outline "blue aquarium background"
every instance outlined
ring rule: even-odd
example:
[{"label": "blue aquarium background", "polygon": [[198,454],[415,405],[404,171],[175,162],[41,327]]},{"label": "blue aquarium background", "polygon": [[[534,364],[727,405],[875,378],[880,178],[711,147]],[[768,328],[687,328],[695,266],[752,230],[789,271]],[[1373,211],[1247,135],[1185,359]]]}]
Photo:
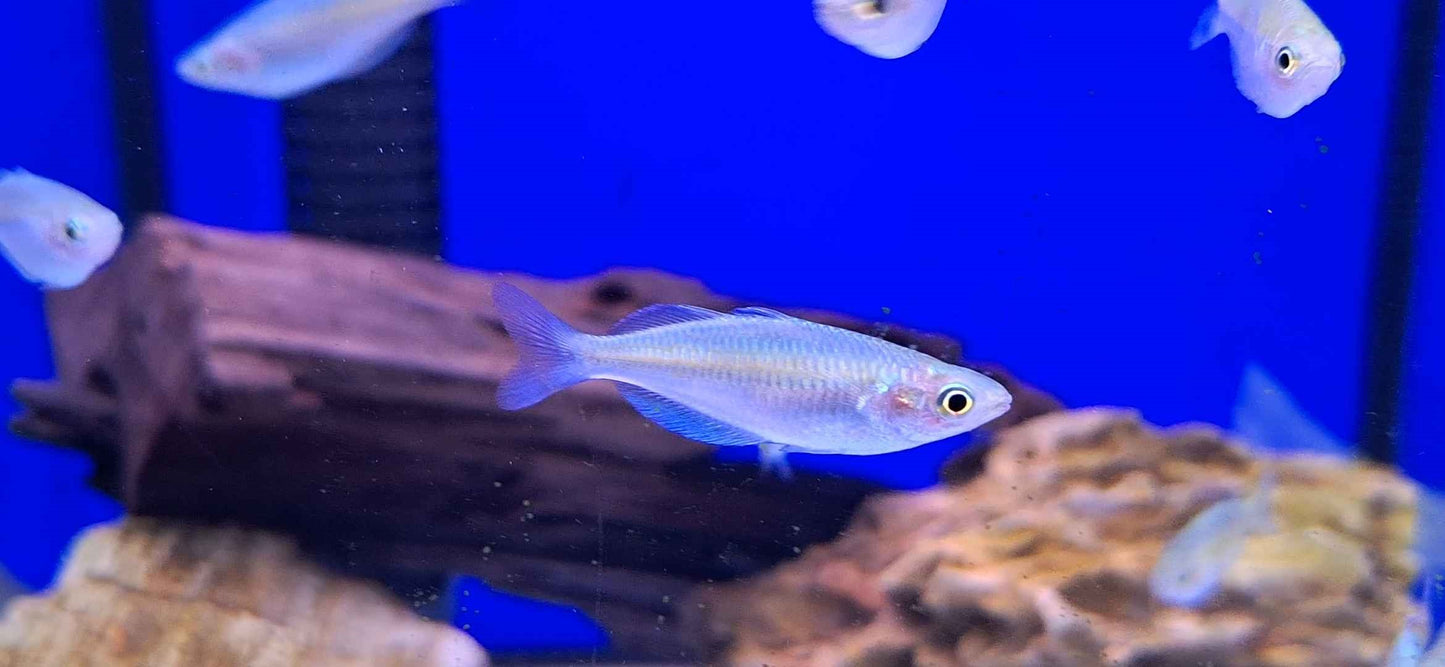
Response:
[{"label": "blue aquarium background", "polygon": [[[1395,77],[1405,45],[1396,4],[1317,0],[1312,3],[1345,47],[1349,65],[1327,96],[1285,121],[1257,114],[1233,87],[1224,40],[1190,53],[1186,41],[1204,3],[1188,0],[1124,5],[954,0],[923,49],[896,62],[870,58],[819,31],[806,0],[749,4],[468,2],[434,17],[445,260],[459,265],[569,278],[620,265],[650,266],[697,277],[721,292],[764,303],[825,308],[956,335],[973,358],[997,361],[1070,404],[1136,406],[1150,422],[1227,422],[1241,372],[1250,360],[1266,366],[1330,431],[1352,440],[1361,431],[1374,311],[1370,306]],[[7,63],[8,102],[0,106],[0,167],[19,165],[81,189],[126,215],[121,168],[131,150],[115,103],[131,91],[117,82],[98,1],[54,0],[0,8],[0,61]],[[242,0],[148,0],[150,50],[132,53],[154,76],[166,210],[205,223],[259,231],[286,228],[279,105],[190,87],[170,73],[175,56],[246,3]],[[1398,463],[1422,482],[1444,487],[1445,310],[1445,116],[1434,114],[1408,305],[1405,381],[1399,388]],[[0,447],[0,563],[30,587],[46,586],[69,539],[82,527],[118,514],[118,505],[86,487],[87,459],[6,436]],[[492,651],[589,645],[599,633],[576,613],[493,593],[468,581],[460,621]],[[0,272],[0,306],[5,310],[0,380],[52,376],[40,293],[9,270]],[[902,489],[929,485],[957,440],[871,460],[797,456],[797,466],[867,476]]]}]

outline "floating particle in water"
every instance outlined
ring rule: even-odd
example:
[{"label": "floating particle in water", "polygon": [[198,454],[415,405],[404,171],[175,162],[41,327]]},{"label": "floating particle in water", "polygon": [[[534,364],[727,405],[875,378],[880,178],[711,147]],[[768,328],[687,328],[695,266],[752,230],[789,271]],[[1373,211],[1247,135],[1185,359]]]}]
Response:
[{"label": "floating particle in water", "polygon": [[1262,254],[1258,251],[1253,252],[1253,260],[1257,266],[1262,264]]},{"label": "floating particle in water", "polygon": [[884,306],[880,308],[882,309],[881,310],[884,315],[891,315],[892,310],[890,307]]}]

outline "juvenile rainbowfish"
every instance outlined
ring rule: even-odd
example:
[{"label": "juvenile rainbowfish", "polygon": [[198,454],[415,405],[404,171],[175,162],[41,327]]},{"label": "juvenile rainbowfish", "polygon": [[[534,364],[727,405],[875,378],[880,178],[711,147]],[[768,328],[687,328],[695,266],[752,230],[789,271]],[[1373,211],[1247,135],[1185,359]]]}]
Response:
[{"label": "juvenile rainbowfish", "polygon": [[101,265],[112,257],[122,239],[122,225],[114,213],[86,195],[66,185],[17,169],[13,171],[0,171],[0,248],[22,276],[46,289],[68,289],[80,285]]},{"label": "juvenile rainbowfish", "polygon": [[[1356,448],[1331,433],[1308,414],[1281,384],[1258,364],[1250,363],[1246,367],[1234,411],[1235,430],[1266,456],[1309,454],[1346,459],[1355,458]],[[1412,551],[1420,562],[1422,572],[1445,572],[1445,497],[1440,491],[1419,486],[1416,502],[1416,521]]]},{"label": "juvenile rainbowfish", "polygon": [[176,64],[179,77],[196,86],[269,99],[287,99],[331,82],[359,74],[379,65],[404,43],[416,18],[461,0],[264,0],[246,10],[184,54]]},{"label": "juvenile rainbowfish", "polygon": [[800,319],[764,308],[740,308],[728,314],[688,305],[652,305],[623,318],[607,336],[586,335],[569,327],[516,287],[501,283],[494,288],[494,301],[507,330],[520,350],[520,362],[498,388],[498,404],[508,411],[525,408],[568,386],[593,378],[616,381],[623,397],[645,416],[671,432],[714,445],[760,445],[764,465],[787,477],[787,451],[865,455],[899,451],[972,430],[1007,412],[1013,399],[1004,387],[985,375],[876,338]]},{"label": "juvenile rainbowfish", "polygon": [[932,35],[942,16],[946,0],[814,0],[814,17],[824,31],[841,41],[875,57],[887,59],[896,59],[914,52]]},{"label": "juvenile rainbowfish", "polygon": [[1273,530],[1271,497],[1275,486],[1274,472],[1266,472],[1254,494],[1219,501],[1193,517],[1178,534],[1167,543],[1149,578],[1150,590],[1156,598],[1169,605],[1185,608],[1196,608],[1205,603],[1217,592],[1226,572],[1241,555],[1246,537]]},{"label": "juvenile rainbowfish", "polygon": [[1258,111],[1279,118],[1291,116],[1326,93],[1333,82],[1340,76],[1345,60],[1340,44],[1316,14],[1301,0],[1217,0],[1217,4],[1205,10],[1191,39],[1191,48],[1196,49],[1221,34],[1227,35],[1231,46],[1234,74],[1239,91],[1257,105]]}]

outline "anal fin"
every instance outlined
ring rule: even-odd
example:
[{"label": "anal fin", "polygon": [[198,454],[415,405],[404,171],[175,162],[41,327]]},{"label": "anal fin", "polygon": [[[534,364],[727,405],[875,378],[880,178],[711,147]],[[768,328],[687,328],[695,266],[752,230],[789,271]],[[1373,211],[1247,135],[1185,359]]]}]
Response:
[{"label": "anal fin", "polygon": [[619,390],[623,397],[641,414],[665,429],[693,440],[720,446],[741,446],[762,444],[766,439],[748,431],[708,416],[676,401],[635,385],[618,383]]}]

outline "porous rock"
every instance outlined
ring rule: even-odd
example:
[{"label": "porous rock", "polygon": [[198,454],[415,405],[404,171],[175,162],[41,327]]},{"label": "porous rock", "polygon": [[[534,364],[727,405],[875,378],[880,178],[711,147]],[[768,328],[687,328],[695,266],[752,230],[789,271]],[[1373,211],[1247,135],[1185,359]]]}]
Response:
[{"label": "porous rock", "polygon": [[1407,481],[1380,467],[1316,457],[1278,460],[1280,482],[1271,499],[1277,530],[1250,537],[1215,596],[1197,611],[1168,607],[1151,596],[1147,577],[1168,540],[1199,511],[1218,500],[1254,491],[1264,466],[1255,455],[1210,427],[1192,426],[1161,431],[1144,424],[1129,410],[1095,409],[1045,415],[1002,433],[987,456],[982,473],[963,484],[870,499],[843,536],[760,578],[716,588],[704,595],[709,614],[694,620],[706,626],[719,662],[738,665],[998,665],[1304,665],[1363,666],[1380,664],[1411,607],[1407,588],[1417,568],[1410,554],[1416,492]]},{"label": "porous rock", "polygon": [[377,585],[332,574],[300,558],[293,542],[267,533],[236,528],[210,528],[131,518],[119,524],[93,528],[78,538],[56,585],[47,593],[13,599],[0,616],[0,667],[63,667],[85,665],[112,667],[482,667],[488,663],[485,652],[470,638],[452,627],[424,620]]}]

